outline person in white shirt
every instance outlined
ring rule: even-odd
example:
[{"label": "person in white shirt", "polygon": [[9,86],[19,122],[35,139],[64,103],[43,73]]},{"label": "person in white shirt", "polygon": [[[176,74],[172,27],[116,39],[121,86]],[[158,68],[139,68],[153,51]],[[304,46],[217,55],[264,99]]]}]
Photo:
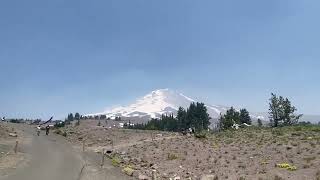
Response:
[{"label": "person in white shirt", "polygon": [[41,127],[39,124],[37,127],[37,135],[39,136],[40,135]]}]

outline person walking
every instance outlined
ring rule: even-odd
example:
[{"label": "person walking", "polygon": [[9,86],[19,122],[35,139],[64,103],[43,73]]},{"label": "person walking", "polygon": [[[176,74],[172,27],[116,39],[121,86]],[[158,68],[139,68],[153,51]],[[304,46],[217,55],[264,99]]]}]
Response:
[{"label": "person walking", "polygon": [[39,137],[41,129],[40,125],[39,124],[37,127],[37,134]]},{"label": "person walking", "polygon": [[50,134],[49,133],[49,130],[50,128],[48,124],[46,127],[46,135]]}]

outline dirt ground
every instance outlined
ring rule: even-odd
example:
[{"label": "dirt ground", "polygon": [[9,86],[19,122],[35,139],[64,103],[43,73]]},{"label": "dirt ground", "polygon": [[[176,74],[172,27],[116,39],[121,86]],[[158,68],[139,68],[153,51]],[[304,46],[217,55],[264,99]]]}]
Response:
[{"label": "dirt ground", "polygon": [[80,126],[73,127],[69,127],[65,130],[69,141],[81,147],[85,138],[86,149],[99,152],[103,149],[108,150],[114,150],[110,157],[113,164],[122,168],[133,172],[128,174],[141,179],[150,179],[152,175],[152,171],[156,170],[157,179],[200,179],[206,175],[212,175],[211,179],[231,179],[229,180],[245,179],[274,180],[272,179],[320,180],[320,127],[315,126],[309,127],[293,127],[273,129],[269,128],[250,128],[211,134],[206,138],[200,139],[196,138],[191,135],[187,136],[176,133],[119,129],[115,128],[110,129],[101,126],[97,127],[97,121],[85,121],[81,121]]},{"label": "dirt ground", "polygon": [[4,139],[8,137],[9,136],[8,133],[10,132],[9,127],[5,124],[7,123],[0,122],[0,139]]},{"label": "dirt ground", "polygon": [[[14,149],[16,141],[20,142],[25,142],[28,140],[23,136],[23,132],[20,131],[15,128],[16,125],[9,123],[4,122],[0,123],[0,177],[4,177],[11,173],[13,171],[19,166],[20,166],[25,163],[26,156],[24,153],[20,152],[20,148],[19,147],[17,153],[14,153]],[[13,137],[9,136],[9,133],[12,133],[17,134],[17,137]]]}]

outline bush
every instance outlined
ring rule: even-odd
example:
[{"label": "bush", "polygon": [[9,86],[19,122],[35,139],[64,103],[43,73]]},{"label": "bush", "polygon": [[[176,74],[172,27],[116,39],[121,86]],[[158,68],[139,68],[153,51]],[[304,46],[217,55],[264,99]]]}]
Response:
[{"label": "bush", "polygon": [[115,156],[114,156],[111,161],[112,165],[116,167],[118,167],[120,165],[120,161],[121,162],[119,157]]},{"label": "bush", "polygon": [[284,135],[284,131],[283,133],[282,129],[278,128],[274,128],[271,130],[273,135],[279,136],[283,136]]},{"label": "bush", "polygon": [[169,160],[173,160],[178,159],[178,156],[174,154],[170,154],[169,152],[167,159]]},{"label": "bush", "polygon": [[53,132],[57,134],[60,135],[62,134],[62,131],[59,129],[58,129]]},{"label": "bush", "polygon": [[67,137],[67,132],[65,130],[62,134],[62,136]]},{"label": "bush", "polygon": [[63,122],[59,122],[55,124],[54,127],[57,128],[65,127],[65,124],[67,123]]},{"label": "bush", "polygon": [[204,131],[200,131],[202,132],[195,133],[195,136],[196,138],[205,139],[208,137],[208,132]]},{"label": "bush", "polygon": [[122,171],[123,172],[129,176],[132,176],[134,171],[134,170],[131,166],[127,166],[123,168]]}]

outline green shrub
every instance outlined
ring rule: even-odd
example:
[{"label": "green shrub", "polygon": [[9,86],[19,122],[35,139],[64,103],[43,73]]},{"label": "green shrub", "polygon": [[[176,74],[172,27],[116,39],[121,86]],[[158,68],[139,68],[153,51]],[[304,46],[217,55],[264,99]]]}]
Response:
[{"label": "green shrub", "polygon": [[111,161],[111,162],[113,166],[118,167],[119,166],[121,161],[119,157],[115,156],[114,155]]},{"label": "green shrub", "polygon": [[294,126],[293,130],[294,129],[296,131],[301,131],[302,129],[302,127],[300,126]]},{"label": "green shrub", "polygon": [[284,134],[283,129],[279,128],[273,128],[271,131],[273,135],[279,136],[283,136]]},{"label": "green shrub", "polygon": [[57,122],[59,123],[55,123],[54,127],[57,128],[65,127],[66,123],[64,122]]},{"label": "green shrub", "polygon": [[122,173],[123,172],[129,176],[132,176],[134,171],[134,169],[130,166],[126,166],[122,169]]},{"label": "green shrub", "polygon": [[204,131],[199,132],[195,133],[195,136],[196,138],[205,139],[208,137],[208,132]]},{"label": "green shrub", "polygon": [[168,155],[167,159],[169,160],[173,160],[178,159],[178,156],[177,155],[168,153]]}]

